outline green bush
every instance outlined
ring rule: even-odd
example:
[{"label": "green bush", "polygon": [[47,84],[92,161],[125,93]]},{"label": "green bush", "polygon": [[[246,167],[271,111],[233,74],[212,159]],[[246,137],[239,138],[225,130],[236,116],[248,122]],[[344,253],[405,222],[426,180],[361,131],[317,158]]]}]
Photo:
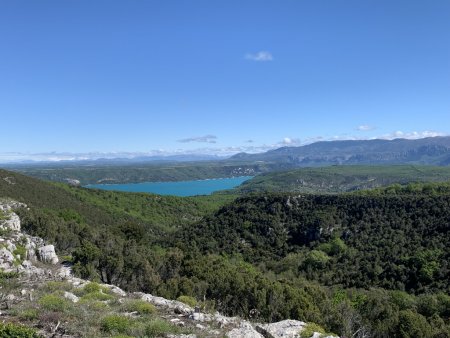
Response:
[{"label": "green bush", "polygon": [[17,272],[12,272],[14,271],[9,272],[5,272],[0,269],[0,280],[14,279],[19,277],[19,273]]},{"label": "green bush", "polygon": [[132,323],[130,319],[126,317],[117,315],[110,315],[103,318],[101,323],[101,327],[102,331],[109,333],[126,333],[129,328],[130,328]]},{"label": "green bush", "polygon": [[72,286],[69,283],[60,281],[50,281],[45,284],[43,289],[47,292],[64,291],[70,291],[72,290]]},{"label": "green bush", "polygon": [[88,293],[81,297],[82,300],[93,300],[106,301],[114,299],[114,298],[112,295],[106,294],[100,291],[96,291],[94,292]]},{"label": "green bush", "polygon": [[324,329],[319,325],[315,323],[309,322],[311,323],[307,323],[301,331],[300,334],[300,338],[310,338],[312,335],[313,337],[314,332],[317,332],[323,335],[326,333]]},{"label": "green bush", "polygon": [[41,338],[41,336],[33,329],[23,326],[11,323],[6,324],[0,323],[0,337],[5,338]]},{"label": "green bush", "polygon": [[131,300],[125,304],[125,310],[131,312],[137,311],[140,314],[153,314],[157,311],[154,305],[142,300]]},{"label": "green bush", "polygon": [[154,337],[159,337],[169,333],[177,333],[179,332],[179,328],[163,320],[157,319],[155,319],[150,322],[146,327],[145,332],[147,336],[151,338]]},{"label": "green bush", "polygon": [[314,268],[324,268],[330,259],[330,258],[325,252],[317,250],[311,250],[308,254],[306,261],[306,263],[310,266]]},{"label": "green bush", "polygon": [[36,319],[39,317],[39,313],[37,309],[29,308],[31,309],[26,309],[21,312],[19,316],[22,319],[31,321]]},{"label": "green bush", "polygon": [[17,245],[15,250],[13,252],[14,256],[19,255],[20,257],[20,263],[27,258],[26,257],[27,251],[25,247],[20,245]]},{"label": "green bush", "polygon": [[71,304],[64,298],[61,297],[53,294],[47,294],[49,295],[45,295],[39,300],[38,304],[44,309],[49,311],[58,312],[63,312],[70,307]]},{"label": "green bush", "polygon": [[195,307],[197,305],[197,301],[194,297],[182,295],[178,297],[177,300],[192,307]]},{"label": "green bush", "polygon": [[400,311],[399,320],[399,337],[407,338],[420,337],[425,338],[433,336],[431,327],[424,316],[421,315],[410,310]]},{"label": "green bush", "polygon": [[96,300],[84,299],[82,297],[79,303],[79,304],[92,311],[105,311],[109,306],[109,305],[101,301]]},{"label": "green bush", "polygon": [[97,283],[95,282],[91,282],[84,286],[83,291],[86,293],[100,292],[102,290],[101,286]]}]

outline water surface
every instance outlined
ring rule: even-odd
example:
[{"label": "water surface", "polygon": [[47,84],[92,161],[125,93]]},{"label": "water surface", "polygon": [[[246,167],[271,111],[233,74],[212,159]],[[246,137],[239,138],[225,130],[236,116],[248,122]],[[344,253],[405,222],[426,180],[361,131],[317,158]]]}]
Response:
[{"label": "water surface", "polygon": [[240,176],[242,177],[224,178],[188,181],[168,182],[149,182],[120,184],[90,184],[85,187],[107,190],[111,190],[131,192],[142,192],[153,193],[163,195],[189,196],[202,195],[208,195],[216,191],[228,189],[231,189],[252,178],[252,176]]}]

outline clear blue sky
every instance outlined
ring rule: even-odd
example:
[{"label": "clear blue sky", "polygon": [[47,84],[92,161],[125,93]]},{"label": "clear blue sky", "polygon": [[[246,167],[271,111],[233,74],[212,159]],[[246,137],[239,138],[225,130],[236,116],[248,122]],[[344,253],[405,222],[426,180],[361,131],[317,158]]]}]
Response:
[{"label": "clear blue sky", "polygon": [[147,151],[162,149],[166,151],[212,148],[259,149],[284,143],[299,144],[316,139],[390,137],[395,130],[405,137],[450,133],[450,0],[370,0],[250,1],[240,0],[208,1],[74,0],[37,1],[6,0],[0,2],[0,153],[13,152],[36,153],[40,152]]}]

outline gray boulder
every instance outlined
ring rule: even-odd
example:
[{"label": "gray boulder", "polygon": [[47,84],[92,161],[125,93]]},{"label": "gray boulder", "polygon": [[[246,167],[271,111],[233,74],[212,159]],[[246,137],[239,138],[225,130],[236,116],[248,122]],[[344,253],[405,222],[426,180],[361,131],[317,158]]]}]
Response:
[{"label": "gray boulder", "polygon": [[162,297],[152,296],[154,295],[149,294],[145,294],[141,296],[142,301],[143,300],[152,303],[152,304],[160,307],[164,307],[172,310],[176,313],[185,315],[189,315],[194,312],[194,309],[187,305],[183,303],[178,301],[168,300]]},{"label": "gray boulder", "polygon": [[12,265],[15,259],[14,255],[8,250],[6,248],[2,248],[1,250],[0,248],[0,263]]},{"label": "gray boulder", "polygon": [[264,336],[257,332],[252,326],[249,322],[243,321],[240,325],[239,327],[235,328],[228,332],[225,336],[228,338],[264,338]]},{"label": "gray boulder", "polygon": [[70,292],[66,292],[68,291],[64,292],[64,297],[69,300],[73,302],[73,303],[77,303],[79,301],[79,297],[78,297],[74,294]]},{"label": "gray boulder", "polygon": [[21,226],[20,219],[18,215],[12,212],[11,212],[9,216],[9,219],[5,220],[0,223],[0,228],[13,230],[14,231],[19,231],[21,230]]},{"label": "gray boulder", "polygon": [[43,262],[45,263],[56,264],[60,261],[59,260],[55,252],[54,246],[52,245],[45,245],[47,246],[40,247],[38,250],[38,259]]},{"label": "gray boulder", "polygon": [[300,338],[300,333],[303,329],[306,324],[305,322],[294,320],[285,320],[279,322],[267,324],[260,324],[256,326],[256,330],[260,333],[267,338]]}]

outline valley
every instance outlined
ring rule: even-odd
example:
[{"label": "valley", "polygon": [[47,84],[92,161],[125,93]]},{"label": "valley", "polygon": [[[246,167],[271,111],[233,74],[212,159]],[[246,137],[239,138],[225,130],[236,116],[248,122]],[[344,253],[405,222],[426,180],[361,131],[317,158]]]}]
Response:
[{"label": "valley", "polygon": [[[341,336],[367,337],[397,336],[401,332],[423,337],[445,336],[449,331],[448,316],[450,312],[449,251],[450,188],[446,182],[400,184],[343,194],[292,192],[273,192],[269,189],[250,194],[217,193],[209,196],[183,197],[86,189],[62,183],[42,181],[13,172],[0,170],[0,195],[28,205],[28,209],[20,208],[16,211],[22,222],[22,230],[55,245],[57,254],[70,262],[74,274],[80,278],[116,285],[128,292],[142,292],[170,299],[190,296],[207,314],[217,311],[227,316],[236,316],[255,322],[275,322],[291,319],[310,323]],[[444,180],[447,170],[430,167],[428,171],[406,166],[387,169],[355,167],[332,167],[320,169],[304,169],[309,178],[319,174],[343,175],[352,184],[365,175],[379,173],[379,177],[390,177],[386,184],[394,182],[395,173],[404,178],[415,177],[412,173],[419,172],[424,180]]]}]

